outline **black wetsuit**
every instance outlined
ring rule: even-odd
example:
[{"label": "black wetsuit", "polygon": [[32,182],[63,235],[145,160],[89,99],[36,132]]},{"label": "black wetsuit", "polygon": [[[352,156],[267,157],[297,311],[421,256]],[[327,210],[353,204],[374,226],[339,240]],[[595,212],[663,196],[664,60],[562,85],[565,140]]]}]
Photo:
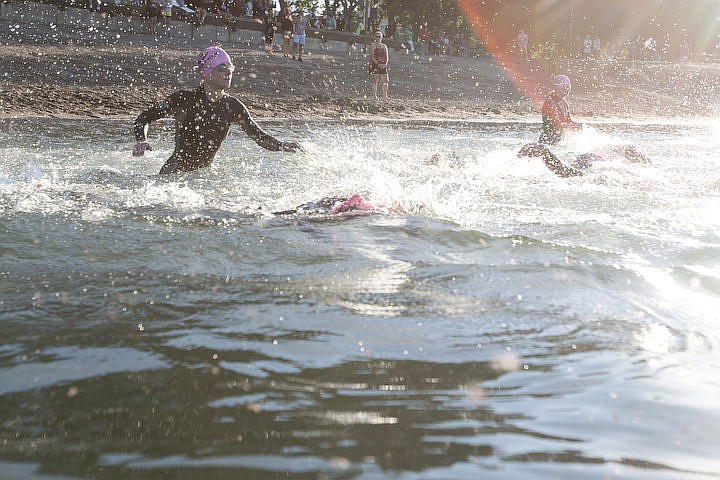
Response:
[{"label": "black wetsuit", "polygon": [[322,199],[300,205],[292,209],[283,211],[273,212],[274,215],[284,215],[307,214],[329,214],[337,203],[343,203],[349,198],[345,197],[324,197]]},{"label": "black wetsuit", "polygon": [[546,155],[543,155],[542,159],[547,168],[557,175],[564,178],[577,176],[581,176],[585,173],[581,170],[565,165],[554,155],[548,150]]},{"label": "black wetsuit", "polygon": [[[603,157],[594,153],[584,153],[577,156],[573,161],[571,166],[563,164],[545,145],[533,143],[524,145],[518,153],[518,157],[541,157],[544,163],[552,172],[561,177],[570,177],[583,175],[589,171],[594,163],[600,161],[604,161]],[[626,145],[622,151],[627,161],[634,163],[651,163],[650,159],[640,152],[632,145]]]},{"label": "black wetsuit", "polygon": [[[518,154],[519,157],[541,157],[547,168],[560,177],[567,177],[580,176],[584,174],[583,170],[563,164],[545,145],[532,143],[522,147]],[[583,157],[583,161],[587,162],[587,166],[589,167],[590,162],[600,157],[593,154],[586,154],[580,157]]]},{"label": "black wetsuit", "polygon": [[283,143],[262,130],[252,119],[246,106],[236,98],[226,94],[219,101],[211,102],[201,86],[194,90],[186,90],[174,92],[159,106],[153,107],[140,114],[135,121],[134,131],[137,142],[145,139],[148,125],[155,120],[173,116],[175,120],[175,148],[172,155],[160,170],[161,174],[191,171],[211,165],[216,153],[226,136],[232,123],[238,122],[244,131],[259,145],[268,150],[280,150]]},{"label": "black wetsuit", "polygon": [[555,145],[563,138],[564,129],[576,127],[579,125],[571,120],[567,101],[563,98],[557,99],[551,95],[544,102],[542,110],[542,132],[537,143]]}]

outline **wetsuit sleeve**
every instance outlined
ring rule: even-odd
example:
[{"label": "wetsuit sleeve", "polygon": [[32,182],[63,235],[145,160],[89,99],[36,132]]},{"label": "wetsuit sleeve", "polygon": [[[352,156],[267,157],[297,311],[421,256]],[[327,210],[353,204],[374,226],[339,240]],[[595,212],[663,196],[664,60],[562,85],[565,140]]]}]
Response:
[{"label": "wetsuit sleeve", "polygon": [[583,172],[563,164],[557,157],[548,150],[547,150],[542,157],[545,164],[552,172],[559,176],[564,178],[583,175]]},{"label": "wetsuit sleeve", "polygon": [[167,98],[160,104],[152,107],[142,112],[136,119],[134,123],[134,133],[136,141],[142,141],[147,139],[147,132],[149,124],[154,121],[161,118],[165,118],[173,115],[178,106],[182,104],[183,97],[182,92],[176,92]]},{"label": "wetsuit sleeve", "polygon": [[546,99],[543,105],[542,112],[542,132],[538,142],[542,144],[556,144],[561,138],[559,123],[559,110],[554,102],[550,99]]},{"label": "wetsuit sleeve", "polygon": [[264,131],[252,118],[246,106],[238,100],[235,100],[234,107],[236,118],[244,132],[260,146],[268,150],[280,151],[282,147],[282,142]]},{"label": "wetsuit sleeve", "polygon": [[556,128],[559,128],[562,124],[561,113],[557,103],[549,99],[544,102],[542,112],[543,122],[551,125]]},{"label": "wetsuit sleeve", "polygon": [[551,109],[552,110],[553,122],[561,128],[577,128],[582,126],[571,119],[569,104],[565,98],[564,98],[557,102],[552,102]]},{"label": "wetsuit sleeve", "polygon": [[567,100],[563,99],[564,102],[565,100],[567,112],[565,117],[564,120],[564,126],[577,129],[583,127],[578,123],[572,120],[571,117],[570,112],[569,105],[567,102]]}]

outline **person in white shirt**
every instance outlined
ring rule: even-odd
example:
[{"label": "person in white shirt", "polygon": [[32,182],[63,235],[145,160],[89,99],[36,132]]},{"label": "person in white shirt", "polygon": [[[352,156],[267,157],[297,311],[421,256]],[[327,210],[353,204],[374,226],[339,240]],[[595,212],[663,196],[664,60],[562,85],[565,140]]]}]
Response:
[{"label": "person in white shirt", "polygon": [[295,53],[297,49],[299,52],[297,59],[302,62],[302,56],[306,38],[305,30],[307,26],[307,21],[302,10],[300,10],[297,17],[294,22],[293,27],[293,47],[292,59],[296,59]]},{"label": "person in white shirt", "polygon": [[522,30],[520,30],[517,39],[518,44],[520,52],[520,57],[524,59],[528,59],[528,35]]}]

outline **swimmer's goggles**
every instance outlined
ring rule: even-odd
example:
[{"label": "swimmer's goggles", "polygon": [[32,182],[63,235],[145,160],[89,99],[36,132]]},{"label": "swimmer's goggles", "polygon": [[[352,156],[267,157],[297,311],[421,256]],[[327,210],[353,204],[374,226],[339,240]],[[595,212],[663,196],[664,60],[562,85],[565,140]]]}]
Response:
[{"label": "swimmer's goggles", "polygon": [[214,68],[213,67],[213,71],[223,74],[229,73],[233,73],[235,69],[235,66],[231,64],[223,63]]}]

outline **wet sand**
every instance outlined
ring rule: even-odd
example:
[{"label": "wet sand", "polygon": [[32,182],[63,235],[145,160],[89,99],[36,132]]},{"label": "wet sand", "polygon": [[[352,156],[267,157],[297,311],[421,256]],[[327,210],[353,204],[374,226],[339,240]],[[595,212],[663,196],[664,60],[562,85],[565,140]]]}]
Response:
[{"label": "wet sand", "polygon": [[[630,62],[609,60],[555,60],[552,70],[547,59],[521,60],[512,56],[501,60],[490,57],[419,56],[390,51],[390,101],[378,101],[372,98],[366,58],[361,48],[350,54],[340,47],[328,52],[310,47],[302,63],[283,58],[280,51],[268,56],[259,46],[225,44],[238,67],[230,92],[245,102],[254,116],[261,118],[371,118],[480,120],[489,119],[539,118],[538,111],[553,71],[566,73],[574,80],[573,90],[569,98],[574,116],[583,120],[670,118],[716,115],[720,93],[720,66],[707,63]],[[199,83],[193,68],[197,53],[206,43],[199,41],[182,43],[161,35],[103,32],[86,35],[76,29],[0,21],[0,33],[5,40],[0,56],[4,71],[0,79],[0,116],[5,117],[21,116],[132,117],[178,88],[192,88]]]}]

